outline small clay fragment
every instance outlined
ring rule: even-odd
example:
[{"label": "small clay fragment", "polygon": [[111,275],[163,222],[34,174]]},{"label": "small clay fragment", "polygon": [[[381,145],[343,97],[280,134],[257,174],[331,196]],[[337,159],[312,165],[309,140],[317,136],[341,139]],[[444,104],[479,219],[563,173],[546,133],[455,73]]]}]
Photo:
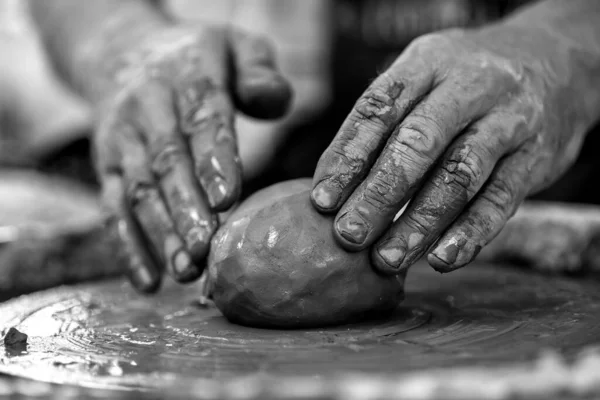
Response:
[{"label": "small clay fragment", "polygon": [[248,326],[282,328],[306,328],[348,323],[368,318],[379,317],[394,311],[403,298],[404,275],[393,277],[378,275],[370,264],[368,250],[356,253],[348,253],[338,246],[332,232],[332,217],[321,215],[313,208],[309,199],[310,179],[283,182],[258,192],[245,201],[229,218],[214,237],[209,262],[209,290],[216,305],[230,321]]},{"label": "small clay fragment", "polygon": [[5,347],[10,348],[19,347],[27,344],[28,335],[25,334],[19,331],[15,328],[11,327],[7,333],[4,338],[4,343]]}]

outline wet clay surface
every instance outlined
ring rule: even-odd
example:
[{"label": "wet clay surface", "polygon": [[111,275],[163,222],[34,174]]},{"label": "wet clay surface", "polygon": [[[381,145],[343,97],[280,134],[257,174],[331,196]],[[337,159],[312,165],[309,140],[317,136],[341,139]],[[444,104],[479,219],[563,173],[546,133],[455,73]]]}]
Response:
[{"label": "wet clay surface", "polygon": [[317,212],[311,204],[309,196],[311,182],[305,179],[282,182],[264,189],[251,196],[235,210],[213,238],[209,262],[209,285],[215,305],[232,322],[246,326],[262,328],[299,329],[329,327],[389,315],[403,299],[404,272],[393,276],[377,274],[371,265],[368,251],[349,253],[340,248],[331,229],[333,219]]},{"label": "wet clay surface", "polygon": [[152,388],[182,378],[211,378],[224,379],[251,374],[288,374],[326,377],[336,372],[399,373],[425,369],[480,365],[490,366],[531,360],[544,349],[553,348],[568,356],[586,345],[596,344],[600,335],[600,296],[596,283],[537,275],[499,266],[473,265],[454,273],[442,276],[419,263],[408,275],[406,299],[392,318],[326,329],[288,331],[247,328],[228,323],[213,306],[203,307],[196,303],[197,287],[168,285],[155,297],[142,297],[120,280],[50,291],[28,296],[0,305],[0,329],[3,337],[12,326],[28,335],[27,347],[17,354],[0,343],[0,372],[52,382],[113,389]]}]

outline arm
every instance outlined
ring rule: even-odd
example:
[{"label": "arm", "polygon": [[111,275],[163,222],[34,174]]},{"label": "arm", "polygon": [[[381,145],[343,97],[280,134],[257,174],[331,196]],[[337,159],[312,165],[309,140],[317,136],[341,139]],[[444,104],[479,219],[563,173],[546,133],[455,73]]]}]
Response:
[{"label": "arm", "polygon": [[[333,228],[339,243],[352,252],[373,245],[372,258],[374,264],[382,273],[401,273],[427,252],[430,264],[439,271],[447,272],[466,265],[496,236],[526,196],[546,187],[556,180],[576,159],[587,131],[600,116],[600,2],[593,0],[549,0],[539,2],[498,23],[473,30],[454,29],[423,36],[415,40],[385,73],[376,79],[359,99],[333,141],[320,160],[315,173],[312,202],[319,211],[337,213]],[[394,217],[410,199],[406,211],[394,222]]]}]

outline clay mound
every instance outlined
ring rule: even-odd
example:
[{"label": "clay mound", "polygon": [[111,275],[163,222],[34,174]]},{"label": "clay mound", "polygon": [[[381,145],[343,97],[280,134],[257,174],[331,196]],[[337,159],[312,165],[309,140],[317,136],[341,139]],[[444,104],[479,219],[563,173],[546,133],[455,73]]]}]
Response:
[{"label": "clay mound", "polygon": [[210,291],[216,305],[231,322],[251,326],[281,328],[306,328],[348,323],[389,313],[394,310],[403,298],[404,276],[392,277],[378,275],[370,265],[368,251],[348,254],[336,244],[332,231],[332,218],[324,216],[315,211],[309,200],[310,180],[295,180],[281,183],[258,192],[241,205],[214,236],[209,266]]}]

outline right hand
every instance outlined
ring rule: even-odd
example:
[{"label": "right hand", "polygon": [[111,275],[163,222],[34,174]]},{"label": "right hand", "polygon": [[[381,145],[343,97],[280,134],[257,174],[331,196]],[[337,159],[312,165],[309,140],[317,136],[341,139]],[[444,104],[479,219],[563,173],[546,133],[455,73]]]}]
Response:
[{"label": "right hand", "polygon": [[287,111],[291,98],[291,87],[276,69],[271,48],[264,40],[225,29],[195,24],[162,28],[145,35],[106,62],[115,68],[114,90],[102,102],[99,125],[95,138],[96,164],[102,184],[104,200],[119,218],[119,235],[123,243],[132,283],[141,292],[155,292],[160,285],[163,268],[178,282],[187,282],[197,279],[203,271],[211,238],[217,227],[216,213],[227,210],[238,198],[241,188],[241,171],[233,123],[235,108],[252,117],[267,119],[280,117]]}]

